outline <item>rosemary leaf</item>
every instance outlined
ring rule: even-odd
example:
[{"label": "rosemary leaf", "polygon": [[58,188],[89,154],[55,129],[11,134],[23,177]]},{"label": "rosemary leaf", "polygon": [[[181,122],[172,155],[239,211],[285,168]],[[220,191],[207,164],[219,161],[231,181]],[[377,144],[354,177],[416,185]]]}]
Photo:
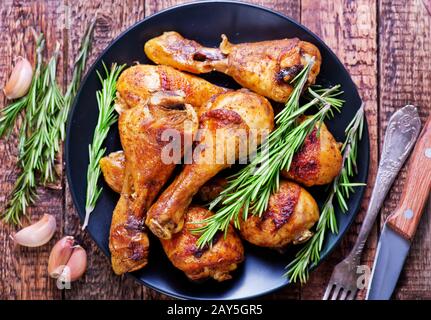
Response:
[{"label": "rosemary leaf", "polygon": [[55,162],[56,156],[61,150],[61,144],[65,137],[65,125],[70,108],[81,81],[82,75],[86,67],[89,52],[91,48],[91,40],[96,20],[94,18],[88,26],[84,34],[77,57],[75,61],[72,78],[64,96],[61,108],[54,114],[53,126],[49,133],[50,144],[44,149],[42,157],[41,177],[41,181],[44,185],[55,182],[56,178],[55,171]]},{"label": "rosemary leaf", "polygon": [[102,189],[98,184],[99,177],[101,172],[99,162],[107,149],[103,147],[103,143],[107,136],[111,125],[116,122],[117,118],[114,108],[114,101],[116,94],[116,82],[125,65],[118,66],[114,63],[109,71],[104,63],[103,65],[106,76],[104,79],[98,71],[99,78],[102,84],[102,89],[96,92],[99,112],[98,120],[94,131],[92,143],[89,146],[89,162],[87,170],[86,210],[86,214],[82,229],[85,229],[88,224],[90,215],[94,208],[101,193]]}]

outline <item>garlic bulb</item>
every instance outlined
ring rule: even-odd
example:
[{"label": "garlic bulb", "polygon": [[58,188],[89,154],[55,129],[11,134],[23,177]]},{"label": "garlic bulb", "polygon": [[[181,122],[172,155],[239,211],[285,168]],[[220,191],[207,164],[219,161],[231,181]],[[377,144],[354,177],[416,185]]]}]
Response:
[{"label": "garlic bulb", "polygon": [[44,214],[42,218],[37,222],[29,226],[22,229],[13,236],[12,237],[15,242],[20,245],[28,247],[36,247],[41,246],[47,243],[51,239],[55,232],[56,228],[56,221],[53,216],[48,214]]},{"label": "garlic bulb", "polygon": [[77,280],[85,273],[87,266],[87,255],[85,249],[78,245],[75,245],[74,238],[70,236],[66,236],[57,242],[51,251],[48,263],[48,273],[53,278],[57,278],[64,282],[71,282]]},{"label": "garlic bulb", "polygon": [[15,99],[23,97],[28,91],[30,87],[32,81],[33,75],[33,69],[29,61],[23,57],[19,57],[18,61],[13,69],[8,81],[3,89],[5,96],[9,99]]}]

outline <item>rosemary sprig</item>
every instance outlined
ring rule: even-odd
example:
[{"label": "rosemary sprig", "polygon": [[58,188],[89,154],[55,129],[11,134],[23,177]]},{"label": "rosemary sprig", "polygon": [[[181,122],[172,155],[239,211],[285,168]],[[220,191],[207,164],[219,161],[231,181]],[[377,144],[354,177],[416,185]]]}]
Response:
[{"label": "rosemary sprig", "polygon": [[28,94],[24,97],[14,102],[2,110],[0,118],[0,137],[10,132],[18,115],[24,111],[19,133],[19,164],[21,168],[21,172],[17,179],[10,199],[2,215],[5,222],[19,224],[21,215],[26,214],[26,208],[35,202],[37,197],[36,188],[40,181],[44,184],[55,181],[54,168],[55,155],[60,153],[61,140],[65,138],[64,127],[69,109],[80,82],[86,63],[90,46],[92,32],[94,28],[95,20],[93,20],[88,27],[83,39],[78,56],[75,63],[72,80],[64,97],[61,92],[56,80],[56,71],[59,47],[58,43],[54,53],[47,65],[43,67],[42,57],[45,41],[42,34],[37,37],[36,46],[36,67]]},{"label": "rosemary sprig", "polygon": [[100,169],[99,162],[106,150],[102,145],[108,134],[111,125],[117,121],[117,116],[114,109],[114,101],[116,94],[116,82],[125,65],[118,66],[114,63],[109,71],[104,63],[103,66],[106,76],[104,79],[98,71],[97,73],[102,85],[102,89],[96,92],[99,114],[97,124],[94,131],[92,143],[89,146],[89,162],[87,170],[86,210],[86,214],[82,228],[85,229],[88,224],[90,215],[93,210],[102,191],[102,187],[98,186],[98,182],[100,175]]},{"label": "rosemary sprig", "polygon": [[63,97],[58,87],[56,80],[56,68],[59,51],[59,45],[58,43],[56,49],[43,72],[41,81],[40,92],[36,101],[36,108],[34,111],[34,118],[28,118],[26,113],[26,126],[28,130],[34,129],[28,138],[23,142],[22,148],[22,152],[19,159],[22,171],[16,182],[12,193],[12,197],[3,215],[5,221],[19,224],[21,214],[25,215],[27,206],[33,204],[36,199],[36,173],[41,169],[43,164],[41,156],[45,147],[50,144],[50,137],[49,133],[54,123],[52,116],[56,113],[63,103]]},{"label": "rosemary sprig", "polygon": [[49,133],[50,137],[50,142],[44,150],[42,156],[41,177],[41,181],[44,185],[52,183],[56,180],[55,171],[55,164],[56,156],[61,150],[61,144],[65,137],[65,125],[70,108],[81,81],[82,75],[85,69],[89,52],[91,48],[91,40],[96,20],[94,18],[88,26],[84,34],[80,47],[79,52],[75,60],[72,78],[64,96],[63,105],[54,116],[55,119],[52,128]]},{"label": "rosemary sprig", "polygon": [[[319,94],[309,87],[307,92],[314,98],[301,107],[299,100],[307,80],[309,71],[313,62],[311,61],[294,80],[295,88],[285,107],[276,117],[277,128],[271,133],[251,163],[230,178],[227,188],[221,192],[220,196],[209,205],[211,210],[221,202],[221,208],[212,216],[200,222],[204,225],[193,230],[201,235],[197,243],[201,248],[209,243],[219,230],[226,231],[232,219],[236,227],[239,228],[241,210],[243,219],[247,219],[249,211],[259,216],[266,210],[270,195],[279,189],[279,170],[288,170],[294,155],[302,145],[307,135],[311,133],[313,129],[327,117],[332,115],[333,109],[339,110],[344,102],[336,97],[340,94],[338,85],[326,90]],[[314,105],[320,106],[319,112],[298,123],[298,119],[306,111]]]},{"label": "rosemary sprig", "polygon": [[287,272],[283,275],[288,278],[291,282],[295,282],[299,279],[301,283],[305,283],[308,279],[309,275],[309,268],[317,264],[320,259],[320,255],[325,237],[328,229],[333,233],[338,233],[338,227],[333,202],[336,197],[338,205],[343,212],[348,212],[347,200],[354,191],[354,187],[365,185],[361,183],[353,183],[349,181],[357,172],[356,162],[358,146],[358,143],[362,136],[364,121],[364,110],[362,105],[346,129],[346,139],[342,147],[343,157],[343,163],[342,168],[339,174],[332,183],[330,187],[330,192],[323,206],[321,214],[314,235],[296,255],[294,260],[287,265]]},{"label": "rosemary sprig", "polygon": [[83,72],[84,72],[88,58],[89,53],[91,49],[91,44],[92,36],[96,21],[95,17],[90,23],[87,28],[84,34],[80,47],[79,52],[75,60],[72,78],[71,82],[69,85],[65,94],[65,107],[60,114],[58,124],[61,140],[65,140],[65,124],[68,114],[71,105],[79,87]]},{"label": "rosemary sprig", "polygon": [[[32,80],[28,93],[23,97],[13,102],[7,106],[1,111],[0,122],[0,138],[10,133],[17,118],[21,111],[25,110],[29,112],[36,109],[36,102],[37,98],[38,90],[40,86],[40,75],[42,67],[42,53],[44,49],[45,43],[44,37],[42,33],[36,38],[36,58],[34,74]],[[20,141],[22,140],[21,137],[25,137],[26,119],[23,120],[22,129],[20,135]]]}]

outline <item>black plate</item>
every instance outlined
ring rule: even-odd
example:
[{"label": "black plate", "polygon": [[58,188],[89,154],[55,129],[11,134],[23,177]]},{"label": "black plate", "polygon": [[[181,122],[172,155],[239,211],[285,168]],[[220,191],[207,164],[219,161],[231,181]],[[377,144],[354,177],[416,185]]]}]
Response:
[{"label": "black plate", "polygon": [[[203,2],[178,6],[158,13],[136,24],[117,38],[100,56],[90,70],[79,91],[69,117],[66,144],[66,162],[68,179],[73,199],[82,220],[85,214],[86,171],[88,162],[88,146],[91,141],[98,115],[95,91],[101,88],[95,70],[102,70],[101,60],[105,61],[108,65],[114,62],[130,65],[136,61],[143,63],[150,63],[143,51],[143,45],[148,39],[160,35],[163,31],[176,30],[187,38],[196,40],[208,46],[218,46],[221,34],[226,33],[232,43],[296,37],[313,43],[318,46],[323,58],[323,65],[318,80],[319,85],[341,84],[346,102],[341,114],[327,124],[338,141],[344,140],[344,129],[362,103],[357,90],[348,73],[333,52],[314,34],[296,22],[280,14],[258,6],[234,2]],[[223,299],[246,298],[264,294],[285,286],[288,282],[282,276],[286,264],[292,259],[295,252],[291,251],[281,255],[272,251],[246,245],[246,260],[235,273],[233,280],[220,283],[195,284],[187,280],[181,272],[174,268],[165,256],[157,240],[153,238],[151,242],[151,250],[148,267],[131,275],[140,282],[163,293],[180,298],[205,299]],[[112,212],[119,197],[105,185],[103,193],[90,219],[88,231],[103,252],[109,256],[108,239]],[[360,188],[349,200],[348,204],[350,209],[346,215],[337,210],[339,225],[339,235],[327,235],[322,254],[322,261],[332,251],[345,233],[359,209],[364,190]],[[356,181],[366,181],[369,161],[369,141],[367,127],[359,147],[359,173]],[[235,88],[239,87],[229,77],[214,73],[203,77],[216,84]],[[117,128],[113,125],[106,143],[109,152],[121,149]],[[326,194],[324,188],[316,188],[311,191],[320,204]]]}]

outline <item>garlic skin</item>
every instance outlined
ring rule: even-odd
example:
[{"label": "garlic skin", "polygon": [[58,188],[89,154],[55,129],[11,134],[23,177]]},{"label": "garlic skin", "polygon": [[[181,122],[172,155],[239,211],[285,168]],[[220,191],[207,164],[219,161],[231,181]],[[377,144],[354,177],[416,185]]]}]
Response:
[{"label": "garlic skin", "polygon": [[51,278],[58,278],[62,274],[63,270],[70,258],[74,249],[74,238],[71,236],[65,236],[56,243],[52,249],[49,257],[48,266],[48,272]]},{"label": "garlic skin", "polygon": [[33,69],[29,61],[22,57],[18,57],[18,60],[13,69],[8,81],[3,89],[5,96],[9,99],[15,99],[23,97],[28,91],[30,87],[32,81],[33,75]]},{"label": "garlic skin", "polygon": [[84,249],[80,246],[76,246],[67,264],[71,271],[70,276],[71,281],[74,281],[80,278],[85,272],[87,268],[87,255],[85,249]]},{"label": "garlic skin", "polygon": [[85,272],[87,268],[87,255],[85,250],[80,245],[75,246],[72,254],[69,260],[64,268],[62,273],[59,278],[61,280],[65,282],[69,281],[72,282],[78,280]]},{"label": "garlic skin", "polygon": [[53,216],[48,214],[44,214],[42,218],[37,222],[33,224],[22,229],[13,236],[12,237],[14,241],[18,244],[22,246],[31,247],[38,247],[43,245],[47,243],[53,236],[55,232],[56,228],[56,221]]},{"label": "garlic skin", "polygon": [[65,236],[56,243],[52,249],[49,257],[48,266],[48,272],[50,277],[58,279],[64,283],[75,281],[81,277],[85,272],[87,268],[87,255],[85,249],[79,245],[75,245],[74,237],[70,236]]}]

